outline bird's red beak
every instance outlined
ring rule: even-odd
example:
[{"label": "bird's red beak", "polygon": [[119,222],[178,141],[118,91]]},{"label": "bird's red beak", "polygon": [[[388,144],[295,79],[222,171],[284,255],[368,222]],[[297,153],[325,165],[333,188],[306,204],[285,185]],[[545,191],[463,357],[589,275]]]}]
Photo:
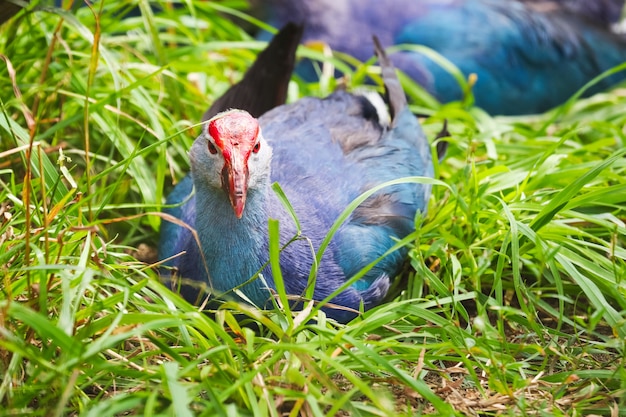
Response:
[{"label": "bird's red beak", "polygon": [[237,218],[241,218],[245,207],[248,185],[248,169],[247,162],[239,152],[232,152],[229,158],[227,158],[222,172],[223,184],[228,195],[235,214]]}]

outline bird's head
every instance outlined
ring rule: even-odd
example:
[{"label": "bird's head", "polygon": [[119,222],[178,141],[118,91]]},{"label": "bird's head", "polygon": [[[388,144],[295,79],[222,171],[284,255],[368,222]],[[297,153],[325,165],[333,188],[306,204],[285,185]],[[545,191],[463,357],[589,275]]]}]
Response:
[{"label": "bird's head", "polygon": [[[262,136],[257,119],[251,116],[248,112],[240,110],[230,110],[218,114],[208,121],[203,127],[203,132],[195,141],[190,152],[191,165],[195,183],[208,187],[222,189],[229,199],[237,219],[242,217],[249,188],[253,189],[269,177],[270,169],[271,149]],[[196,193],[203,192],[197,188]]]}]

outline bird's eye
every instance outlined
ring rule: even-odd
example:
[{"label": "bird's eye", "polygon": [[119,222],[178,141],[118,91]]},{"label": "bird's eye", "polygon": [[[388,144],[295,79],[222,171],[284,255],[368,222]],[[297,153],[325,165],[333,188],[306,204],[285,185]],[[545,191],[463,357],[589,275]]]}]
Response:
[{"label": "bird's eye", "polygon": [[211,141],[207,141],[208,147],[209,152],[212,154],[217,154],[218,151],[217,150],[215,146]]},{"label": "bird's eye", "polygon": [[253,148],[253,150],[252,148],[253,153],[258,153],[260,149],[260,142],[257,142]]}]

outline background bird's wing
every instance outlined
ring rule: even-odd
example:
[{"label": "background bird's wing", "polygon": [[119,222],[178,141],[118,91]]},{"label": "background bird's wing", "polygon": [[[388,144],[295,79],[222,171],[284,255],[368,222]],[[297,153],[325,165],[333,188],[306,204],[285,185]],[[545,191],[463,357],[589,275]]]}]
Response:
[{"label": "background bird's wing", "polygon": [[[424,45],[438,52],[458,67],[465,76],[476,74],[479,81],[472,90],[478,106],[493,114],[518,114],[542,112],[562,103],[594,77],[626,60],[626,42],[623,37],[611,32],[608,24],[619,19],[625,0],[445,0],[393,0],[380,5],[380,0],[310,1],[270,0],[259,3],[265,8],[265,16],[275,25],[290,18],[306,23],[302,42],[325,41],[335,50],[347,53],[361,60],[371,58],[371,46],[364,39],[374,34],[379,36],[383,45]],[[415,51],[406,50],[392,55],[393,63],[442,102],[462,100],[465,94],[456,79],[433,60]],[[621,73],[606,79],[587,93],[592,94],[620,82],[626,76]],[[316,74],[311,64],[304,61],[297,69],[301,76],[310,79]]]},{"label": "background bird's wing", "polygon": [[[466,75],[476,74],[478,78],[474,91],[477,105],[492,113],[518,114],[544,111],[563,102],[594,77],[626,60],[626,43],[623,38],[592,22],[577,15],[560,10],[542,13],[520,2],[488,0],[468,0],[451,4],[424,0],[424,8],[429,11],[402,28],[395,38],[395,43],[421,44],[432,48],[451,61]],[[443,101],[459,100],[464,95],[460,87],[450,74],[424,55],[413,52],[402,52],[392,56],[396,65],[409,73],[421,74],[425,72],[431,75],[429,88]],[[608,78],[589,93],[603,89],[623,79],[624,75],[619,74]]]}]

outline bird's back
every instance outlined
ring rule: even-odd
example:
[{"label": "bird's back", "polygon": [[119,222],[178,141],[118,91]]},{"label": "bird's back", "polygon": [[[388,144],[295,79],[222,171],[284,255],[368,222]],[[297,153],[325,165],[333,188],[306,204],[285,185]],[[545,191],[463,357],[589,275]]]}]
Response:
[{"label": "bird's back", "polygon": [[[264,136],[273,149],[272,179],[286,189],[294,188],[294,192],[306,197],[310,204],[329,213],[333,221],[345,206],[360,194],[380,183],[401,177],[432,175],[432,166],[429,147],[418,121],[409,113],[400,120],[398,128],[391,129],[388,120],[379,120],[379,115],[375,107],[366,96],[338,91],[325,99],[305,98],[293,104],[282,106],[269,112],[259,119]],[[303,188],[319,191],[314,193],[302,193]],[[415,204],[423,207],[424,201]]]}]

